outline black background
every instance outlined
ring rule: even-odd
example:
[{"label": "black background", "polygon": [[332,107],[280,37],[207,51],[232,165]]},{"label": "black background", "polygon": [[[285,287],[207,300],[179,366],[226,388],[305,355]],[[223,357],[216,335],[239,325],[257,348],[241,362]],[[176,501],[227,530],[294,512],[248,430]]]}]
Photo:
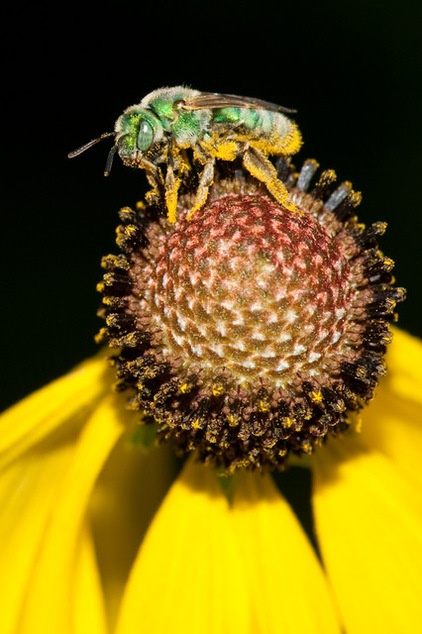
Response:
[{"label": "black background", "polygon": [[69,4],[6,7],[1,42],[2,75],[1,260],[1,348],[2,356],[1,405],[8,405],[71,367],[96,349],[93,338],[101,323],[95,315],[99,299],[94,287],[101,276],[100,257],[114,251],[114,233],[119,207],[136,203],[146,189],[143,174],[123,167],[117,158],[110,177],[105,180],[102,174],[109,146],[107,140],[71,162],[66,153],[102,133],[110,130],[121,111],[157,87],[185,84],[201,90],[252,96],[297,108],[296,118],[306,142],[295,163],[308,157],[317,158],[323,168],[334,168],[340,179],[348,179],[365,195],[359,218],[366,223],[386,219],[390,227],[380,246],[396,263],[397,282],[408,289],[408,300],[400,309],[400,326],[422,336],[420,317],[421,202],[420,197],[422,135],[420,122],[422,106],[421,3],[406,0],[337,2],[289,3],[264,1],[256,2],[173,3],[102,3],[96,11],[88,4],[82,8]]}]

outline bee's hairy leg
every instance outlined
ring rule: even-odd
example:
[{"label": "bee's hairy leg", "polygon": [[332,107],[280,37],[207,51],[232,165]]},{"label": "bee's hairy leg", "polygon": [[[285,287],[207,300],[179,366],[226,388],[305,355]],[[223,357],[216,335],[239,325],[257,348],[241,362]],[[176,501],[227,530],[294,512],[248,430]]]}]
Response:
[{"label": "bee's hairy leg", "polygon": [[214,179],[215,165],[215,158],[208,158],[203,168],[199,181],[194,204],[187,215],[187,220],[191,220],[194,213],[204,205],[208,197],[210,187],[213,183]]},{"label": "bee's hairy leg", "polygon": [[298,209],[290,199],[289,193],[285,185],[279,178],[276,169],[273,164],[264,153],[257,149],[249,146],[244,152],[242,161],[245,168],[253,177],[260,181],[265,185],[272,196],[282,205],[289,210],[300,214]]},{"label": "bee's hairy leg", "polygon": [[162,170],[152,163],[148,161],[144,160],[140,166],[141,168],[145,170],[145,174],[148,182],[152,189],[146,193],[146,200],[151,204],[155,204],[159,203],[162,198],[163,194],[164,184],[164,180]]},{"label": "bee's hairy leg", "polygon": [[178,192],[181,181],[180,177],[176,175],[172,164],[168,164],[165,181],[165,199],[167,210],[167,217],[170,223],[175,224],[177,216]]},{"label": "bee's hairy leg", "polygon": [[171,143],[169,146],[167,166],[165,181],[165,199],[167,210],[167,216],[170,223],[175,224],[177,216],[178,195],[179,189],[184,177],[190,172],[190,165],[187,158],[186,153],[177,148],[175,144]]}]

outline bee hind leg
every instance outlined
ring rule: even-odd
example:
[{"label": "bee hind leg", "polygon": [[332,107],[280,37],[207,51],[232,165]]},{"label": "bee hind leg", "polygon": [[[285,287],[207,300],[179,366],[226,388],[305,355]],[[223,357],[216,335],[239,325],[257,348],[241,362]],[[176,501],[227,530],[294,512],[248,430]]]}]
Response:
[{"label": "bee hind leg", "polygon": [[215,163],[215,159],[212,158],[207,160],[204,166],[202,173],[200,177],[198,186],[193,207],[190,210],[187,215],[187,220],[191,220],[191,219],[195,212],[202,208],[206,201],[209,193],[209,189],[213,183],[214,179]]},{"label": "bee hind leg", "polygon": [[300,214],[298,209],[291,200],[289,193],[285,185],[279,178],[276,169],[270,160],[259,150],[249,146],[244,152],[242,161],[245,168],[252,176],[263,183],[267,188],[270,194],[282,205],[289,210]]}]

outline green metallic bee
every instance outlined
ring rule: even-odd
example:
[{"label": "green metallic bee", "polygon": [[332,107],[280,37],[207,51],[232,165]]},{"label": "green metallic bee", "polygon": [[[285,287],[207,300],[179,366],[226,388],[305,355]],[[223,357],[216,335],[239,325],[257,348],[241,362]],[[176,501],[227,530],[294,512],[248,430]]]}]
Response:
[{"label": "green metallic bee", "polygon": [[[204,205],[214,178],[215,160],[232,161],[241,156],[243,167],[254,177],[263,183],[276,200],[292,211],[298,211],[290,199],[287,189],[278,177],[276,169],[268,156],[288,156],[296,153],[301,147],[301,135],[296,124],[282,113],[288,110],[277,105],[256,99],[231,95],[202,92],[181,86],[158,89],[150,93],[138,104],[128,107],[116,121],[114,132],[104,134],[71,153],[70,158],[78,155],[105,137],[115,136],[115,143],[110,152],[104,174],[109,174],[116,150],[124,164],[144,169],[149,182],[152,186],[151,198],[164,187],[169,222],[175,223],[180,184],[193,168],[186,151],[192,151],[193,161],[199,166],[200,176],[194,204],[188,215],[188,219]],[[162,164],[166,167],[164,175],[160,168]]]}]

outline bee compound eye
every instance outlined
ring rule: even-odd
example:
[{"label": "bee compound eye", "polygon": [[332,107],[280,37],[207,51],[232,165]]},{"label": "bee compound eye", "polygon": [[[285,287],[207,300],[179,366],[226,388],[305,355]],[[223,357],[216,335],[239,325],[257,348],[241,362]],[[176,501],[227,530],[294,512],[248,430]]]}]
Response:
[{"label": "bee compound eye", "polygon": [[137,137],[137,146],[139,150],[144,151],[148,149],[151,145],[153,141],[154,135],[154,131],[151,125],[148,121],[144,119],[145,120],[141,120]]}]

